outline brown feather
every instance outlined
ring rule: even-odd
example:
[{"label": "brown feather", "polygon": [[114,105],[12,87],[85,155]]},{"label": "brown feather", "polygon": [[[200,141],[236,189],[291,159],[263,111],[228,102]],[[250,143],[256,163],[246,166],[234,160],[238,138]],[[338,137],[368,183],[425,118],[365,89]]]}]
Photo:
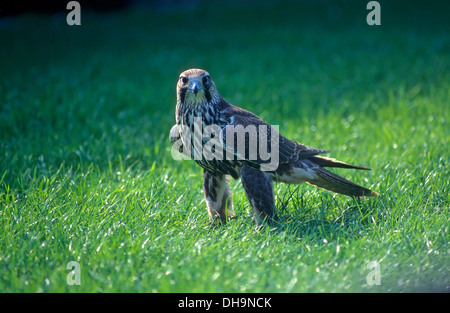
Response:
[{"label": "brown feather", "polygon": [[326,167],[345,168],[363,170],[370,170],[369,168],[358,166],[352,165],[339,161],[335,159],[326,157],[318,156],[314,156],[307,159],[322,167]]},{"label": "brown feather", "polygon": [[355,197],[372,196],[376,197],[380,195],[378,193],[364,187],[358,185],[331,172],[323,168],[315,168],[315,173],[320,177],[316,179],[307,182],[307,183],[315,186],[321,188],[348,196]]}]

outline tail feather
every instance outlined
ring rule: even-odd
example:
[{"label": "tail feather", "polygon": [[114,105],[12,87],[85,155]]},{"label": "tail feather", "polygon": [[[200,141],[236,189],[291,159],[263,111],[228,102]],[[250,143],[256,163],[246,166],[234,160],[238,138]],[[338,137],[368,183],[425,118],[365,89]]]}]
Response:
[{"label": "tail feather", "polygon": [[322,167],[327,167],[346,168],[353,169],[366,170],[370,170],[369,168],[358,166],[348,164],[337,160],[332,158],[329,158],[321,156],[314,156],[307,159]]},{"label": "tail feather", "polygon": [[373,196],[375,197],[380,195],[378,193],[366,188],[356,184],[333,173],[325,169],[317,166],[314,170],[317,175],[317,178],[306,182],[314,186],[338,193],[349,196],[354,197]]}]

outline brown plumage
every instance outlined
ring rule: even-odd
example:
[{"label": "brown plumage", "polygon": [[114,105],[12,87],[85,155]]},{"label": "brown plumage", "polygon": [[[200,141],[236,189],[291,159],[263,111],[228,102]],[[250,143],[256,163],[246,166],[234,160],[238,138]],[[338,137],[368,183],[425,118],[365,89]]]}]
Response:
[{"label": "brown plumage", "polygon": [[[257,225],[266,219],[277,219],[272,188],[272,181],[293,184],[305,182],[321,188],[352,197],[378,196],[378,193],[349,181],[325,169],[325,167],[332,167],[365,170],[369,168],[352,165],[319,155],[330,151],[310,147],[288,139],[282,135],[273,127],[251,112],[230,104],[219,95],[208,73],[200,69],[191,69],[181,73],[177,86],[176,124],[170,130],[170,139],[175,149],[194,160],[204,169],[203,182],[205,197],[210,218],[224,222],[235,215],[232,207],[231,194],[229,190],[226,176],[229,175],[236,179],[240,178],[253,210]],[[204,135],[205,130],[209,136]]]}]

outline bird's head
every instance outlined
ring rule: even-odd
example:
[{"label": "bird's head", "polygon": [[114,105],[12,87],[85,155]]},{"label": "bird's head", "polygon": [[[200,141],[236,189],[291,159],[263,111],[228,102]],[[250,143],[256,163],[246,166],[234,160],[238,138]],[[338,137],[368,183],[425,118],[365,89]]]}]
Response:
[{"label": "bird's head", "polygon": [[220,97],[217,91],[213,82],[210,77],[209,73],[204,70],[200,69],[190,69],[181,73],[177,84],[177,95],[178,103],[191,106],[196,106],[209,104],[214,103],[218,101]]}]

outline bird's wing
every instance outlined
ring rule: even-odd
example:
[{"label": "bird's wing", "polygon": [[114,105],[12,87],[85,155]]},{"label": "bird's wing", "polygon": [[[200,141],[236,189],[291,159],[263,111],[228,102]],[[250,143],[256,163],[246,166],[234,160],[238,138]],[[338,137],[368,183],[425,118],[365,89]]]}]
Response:
[{"label": "bird's wing", "polygon": [[277,129],[264,121],[254,114],[250,112],[237,107],[232,107],[231,112],[227,112],[229,117],[227,125],[222,129],[221,138],[222,144],[227,152],[232,154],[241,160],[246,160],[255,164],[262,164],[268,162],[268,157],[277,157],[279,165],[307,158],[323,153],[330,152],[326,150],[312,148],[288,139],[279,133]]},{"label": "bird's wing", "polygon": [[175,124],[171,129],[169,134],[169,138],[172,145],[174,145],[177,141],[181,139],[180,133],[179,132],[179,128],[177,124]]}]

